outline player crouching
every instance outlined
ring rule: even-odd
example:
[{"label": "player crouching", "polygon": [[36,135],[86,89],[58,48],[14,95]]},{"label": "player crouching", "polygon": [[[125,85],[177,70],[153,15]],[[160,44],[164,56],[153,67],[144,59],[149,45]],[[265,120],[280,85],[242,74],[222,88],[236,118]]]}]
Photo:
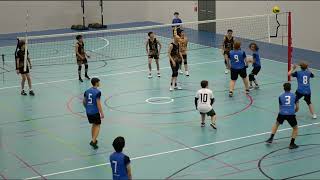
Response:
[{"label": "player crouching", "polygon": [[204,80],[202,81],[201,82],[201,89],[197,91],[195,98],[195,103],[196,109],[200,112],[201,116],[201,127],[204,127],[205,125],[205,116],[207,115],[211,117],[211,122],[210,126],[215,129],[216,129],[216,114],[212,106],[215,100],[213,95],[212,90],[208,89],[208,81]]}]

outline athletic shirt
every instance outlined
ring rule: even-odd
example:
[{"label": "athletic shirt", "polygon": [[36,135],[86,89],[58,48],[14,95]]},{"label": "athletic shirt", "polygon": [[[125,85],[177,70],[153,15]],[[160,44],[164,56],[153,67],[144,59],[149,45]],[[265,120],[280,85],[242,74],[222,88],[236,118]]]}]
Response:
[{"label": "athletic shirt", "polygon": [[279,96],[279,102],[280,110],[279,114],[282,115],[295,115],[295,101],[296,97],[295,94],[294,94],[290,92],[286,92]]},{"label": "athletic shirt", "polygon": [[314,74],[307,70],[300,70],[302,71],[297,71],[292,74],[292,76],[297,78],[298,83],[298,87],[297,92],[301,93],[299,94],[307,95],[311,94],[310,82],[310,78],[314,78]]},{"label": "athletic shirt", "polygon": [[195,97],[199,100],[198,101],[197,103],[199,112],[204,113],[208,113],[212,108],[211,104],[211,100],[214,98],[213,94],[211,90],[207,88],[203,88],[199,90],[198,90]]},{"label": "athletic shirt", "polygon": [[224,41],[224,47],[226,51],[228,51],[233,50],[234,40],[234,39],[232,36],[230,40],[225,34]]},{"label": "athletic shirt", "polygon": [[[182,23],[182,20],[179,18],[175,18],[172,20],[172,24],[175,24]],[[181,27],[179,25],[175,27]],[[174,27],[174,26],[173,25],[173,27]]]},{"label": "athletic shirt", "polygon": [[185,54],[187,50],[187,47],[188,43],[187,39],[183,38],[181,38],[180,41],[179,45],[180,43],[180,51],[183,53],[181,54]]},{"label": "athletic shirt", "polygon": [[177,44],[171,43],[173,47],[170,54],[176,62],[176,59],[180,59],[177,57],[181,56],[179,54],[180,51],[179,48],[179,44],[175,45]]},{"label": "athletic shirt", "polygon": [[[77,50],[80,55],[85,55],[84,48],[84,43],[77,42],[78,46],[78,50]],[[79,59],[78,56],[77,58]]]},{"label": "athletic shirt", "polygon": [[100,99],[101,95],[101,91],[96,88],[93,87],[85,91],[84,96],[86,101],[84,102],[86,103],[85,106],[87,115],[92,115],[100,113],[97,105],[97,100]]},{"label": "athletic shirt", "polygon": [[246,64],[245,63],[246,53],[244,51],[240,50],[231,50],[229,56],[232,70],[233,69],[241,69],[245,68]]},{"label": "athletic shirt", "polygon": [[152,53],[157,54],[158,52],[158,42],[156,38],[154,38],[154,41],[151,41],[151,39],[148,39],[149,49]]},{"label": "athletic shirt", "polygon": [[254,51],[252,55],[254,60],[255,60],[253,64],[253,67],[261,67],[261,63],[260,58],[258,51],[255,52]]},{"label": "athletic shirt", "polygon": [[130,158],[124,154],[123,153],[119,153],[115,152],[114,153],[110,155],[109,160],[111,165],[113,177],[113,180],[128,180],[127,165],[130,164]]},{"label": "athletic shirt", "polygon": [[[20,59],[19,60],[19,67],[16,68],[19,68],[24,67],[24,63],[25,51],[23,50],[18,50],[16,54],[16,58]],[[29,52],[28,51],[27,56],[29,56]]]}]

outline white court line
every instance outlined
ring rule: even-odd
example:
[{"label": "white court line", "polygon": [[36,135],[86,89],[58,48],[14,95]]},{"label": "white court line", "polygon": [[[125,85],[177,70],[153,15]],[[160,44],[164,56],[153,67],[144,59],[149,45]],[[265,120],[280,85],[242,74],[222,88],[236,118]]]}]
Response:
[{"label": "white court line", "polygon": [[[111,74],[98,75],[94,77],[105,77],[121,75],[130,74],[138,73],[142,72],[146,72],[149,70],[144,69],[143,70],[139,70],[133,71],[122,72]],[[78,80],[78,78],[69,78],[71,79],[66,79],[53,81],[45,82],[36,83],[32,84],[34,86],[48,84],[50,84],[64,82],[76,80]],[[189,65],[191,66],[200,65],[204,64],[208,64],[212,63],[221,62],[221,60],[217,61],[208,61],[199,63],[195,63]],[[21,87],[17,85],[18,86],[12,86],[4,87],[0,88],[0,90],[2,90],[16,88]],[[169,67],[159,68],[162,69],[168,69],[172,67],[167,66]]]},{"label": "white court line", "polygon": [[[269,132],[262,132],[264,133],[260,133],[246,136],[230,139],[220,141],[204,144],[193,146],[188,148],[184,148],[168,151],[158,153],[132,158],[132,160],[135,160],[148,158],[162,155],[175,153],[177,152],[184,151],[197,148],[203,147],[230,142],[241,140],[264,135],[271,133]],[[64,174],[77,171],[99,167],[103,166],[110,165],[110,163],[103,163],[95,165],[89,166],[74,169],[52,173],[43,175],[43,177],[47,177],[62,174]],[[307,127],[320,124],[320,122],[316,123],[307,124],[299,126],[299,128]],[[41,178],[41,176],[35,176],[33,177],[27,178],[24,180],[36,179]],[[278,130],[278,132],[287,131],[293,129],[291,128],[284,128],[286,129],[282,129]]]},{"label": "white court line", "polygon": [[[158,105],[167,104],[174,102],[174,98],[173,100],[171,97],[152,97],[145,100],[147,103]],[[150,100],[155,99],[161,100],[160,99],[168,100],[169,101],[163,102],[153,102]]]}]

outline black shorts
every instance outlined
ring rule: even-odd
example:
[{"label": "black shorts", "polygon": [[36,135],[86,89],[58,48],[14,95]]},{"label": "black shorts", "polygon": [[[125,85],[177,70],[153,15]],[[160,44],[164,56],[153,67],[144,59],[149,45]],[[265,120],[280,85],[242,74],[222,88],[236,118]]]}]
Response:
[{"label": "black shorts", "polygon": [[201,115],[206,115],[212,117],[216,115],[215,111],[212,109],[210,111],[206,113],[202,113],[200,112]]},{"label": "black shorts", "polygon": [[225,50],[223,53],[224,55],[228,55],[229,58],[230,52],[229,50]]},{"label": "black shorts", "polygon": [[305,101],[309,106],[311,103],[311,94],[302,94],[296,91],[295,95],[296,93],[296,102],[295,103],[299,102],[299,101],[303,96]]},{"label": "black shorts", "polygon": [[87,117],[90,124],[94,124],[99,125],[101,124],[101,118],[99,113],[91,115],[89,115],[87,113]]},{"label": "black shorts", "polygon": [[246,78],[247,76],[246,68],[240,69],[232,69],[231,67],[231,80],[235,80],[233,81],[237,80],[239,75],[240,75],[241,78]]},{"label": "black shorts", "polygon": [[296,115],[284,115],[278,114],[277,121],[279,124],[283,124],[283,123],[286,119],[292,128],[293,127],[297,126],[297,124]]},{"label": "black shorts", "polygon": [[159,59],[159,54],[152,54],[148,55],[148,58],[151,59],[157,59],[155,60]]},{"label": "black shorts", "polygon": [[187,58],[187,54],[183,55],[182,54],[184,61],[185,66],[187,63],[188,65]]},{"label": "black shorts", "polygon": [[29,72],[29,68],[27,65],[26,71],[24,71],[24,67],[21,67],[18,69],[20,74],[28,74]]},{"label": "black shorts", "polygon": [[251,74],[255,75],[259,75],[258,74],[260,71],[261,70],[261,66],[257,66],[259,67],[254,67],[251,73]]},{"label": "black shorts", "polygon": [[78,65],[87,64],[87,58],[83,59],[85,60],[81,60],[77,59],[77,63]]}]

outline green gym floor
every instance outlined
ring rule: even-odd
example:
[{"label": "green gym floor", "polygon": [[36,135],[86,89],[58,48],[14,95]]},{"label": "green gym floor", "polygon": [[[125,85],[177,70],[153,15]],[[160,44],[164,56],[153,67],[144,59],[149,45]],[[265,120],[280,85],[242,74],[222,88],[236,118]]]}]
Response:
[{"label": "green gym floor", "polygon": [[[232,99],[228,97],[229,75],[224,74],[223,58],[219,49],[205,47],[190,51],[188,58],[191,77],[178,76],[184,90],[169,92],[169,84],[171,72],[166,54],[161,57],[161,78],[156,77],[156,70],[152,79],[147,79],[147,56],[133,57],[136,51],[144,51],[143,44],[132,51],[132,57],[110,61],[93,62],[89,64],[89,74],[100,78],[104,104],[105,118],[102,123],[99,139],[100,148],[95,151],[89,146],[90,138],[90,130],[81,101],[85,90],[91,86],[89,80],[81,83],[77,80],[77,68],[75,64],[44,66],[35,66],[31,71],[36,97],[20,96],[20,78],[12,71],[3,71],[0,86],[0,134],[0,176],[4,179],[79,179],[108,179],[112,178],[108,157],[113,151],[112,142],[115,137],[122,136],[127,140],[124,151],[131,159],[133,179],[239,179],[318,179],[320,175],[320,137],[319,120],[312,120],[305,103],[301,100],[301,109],[297,115],[299,126],[299,136],[296,143],[302,146],[295,150],[288,150],[291,132],[290,126],[286,122],[279,131],[274,144],[267,146],[264,142],[268,137],[278,111],[278,97],[282,90],[282,85],[286,79],[286,64],[271,60],[262,59],[263,68],[258,78],[262,88],[253,91],[247,97],[243,92],[242,80],[237,82],[235,95]],[[200,128],[200,117],[194,106],[194,95],[200,87],[200,80],[208,80],[216,98],[214,108],[218,116],[217,124],[218,130],[213,130],[209,125],[209,119],[205,128]],[[117,39],[105,36],[106,41],[90,39],[86,41],[95,41],[97,46],[94,50],[103,52],[105,48],[113,45]],[[312,91],[320,90],[319,71],[313,70],[317,78],[312,80]],[[63,55],[66,49],[62,49],[55,54],[49,54],[49,58],[74,58]],[[313,93],[315,108],[319,114],[320,98],[319,93]],[[14,52],[15,46],[10,47],[1,47],[2,51]],[[169,44],[169,40],[163,40],[163,44]],[[32,56],[34,62],[41,59]],[[297,88],[293,80],[293,90]],[[189,46],[202,46],[195,43]],[[132,41],[138,38],[132,37]]]}]

